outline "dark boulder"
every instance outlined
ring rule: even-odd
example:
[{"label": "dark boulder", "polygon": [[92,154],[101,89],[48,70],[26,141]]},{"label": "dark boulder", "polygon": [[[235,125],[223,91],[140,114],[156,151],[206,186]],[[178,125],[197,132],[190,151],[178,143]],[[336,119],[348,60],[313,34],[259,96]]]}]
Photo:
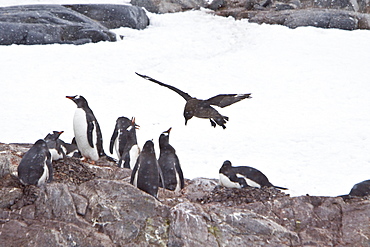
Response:
[{"label": "dark boulder", "polygon": [[280,11],[262,12],[258,13],[250,18],[249,21],[252,22],[274,24],[280,24],[286,26],[290,28],[295,28],[303,26],[311,26],[323,28],[334,28],[348,30],[353,30],[358,29],[359,20],[353,12],[346,11],[342,10],[323,10],[319,9],[313,10],[303,9],[301,10],[288,10]]},{"label": "dark boulder", "polygon": [[116,35],[99,23],[81,14],[59,5],[25,5],[21,6],[16,6],[0,8],[0,45],[23,44],[27,45],[42,44],[51,44],[55,43],[64,44],[82,44],[91,42],[108,41],[116,41]]},{"label": "dark boulder", "polygon": [[290,28],[295,28],[305,26],[312,26],[322,28],[334,28],[346,30],[365,29],[370,29],[370,5],[361,0],[335,0],[331,1],[325,0],[284,0],[280,1],[270,0],[223,0],[221,5],[210,5],[217,15],[226,16],[231,16],[237,19],[247,18],[250,22],[272,24],[277,24],[286,26]]},{"label": "dark boulder", "polygon": [[109,29],[113,29],[121,27],[127,27],[135,29],[142,29],[146,28],[149,24],[149,19],[146,14],[144,10],[140,7],[135,6],[112,4],[76,4],[72,5],[63,5],[63,6],[80,13],[92,19],[97,21]]}]

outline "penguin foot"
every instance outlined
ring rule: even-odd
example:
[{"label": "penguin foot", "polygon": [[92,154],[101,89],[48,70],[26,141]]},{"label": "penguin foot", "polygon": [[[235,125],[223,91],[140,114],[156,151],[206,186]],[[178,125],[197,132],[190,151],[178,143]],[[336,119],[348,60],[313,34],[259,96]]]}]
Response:
[{"label": "penguin foot", "polygon": [[83,162],[88,163],[94,165],[97,163],[93,160],[91,160],[85,157],[84,157],[80,160]]},{"label": "penguin foot", "polygon": [[226,121],[229,121],[229,117],[225,116],[223,116]]}]

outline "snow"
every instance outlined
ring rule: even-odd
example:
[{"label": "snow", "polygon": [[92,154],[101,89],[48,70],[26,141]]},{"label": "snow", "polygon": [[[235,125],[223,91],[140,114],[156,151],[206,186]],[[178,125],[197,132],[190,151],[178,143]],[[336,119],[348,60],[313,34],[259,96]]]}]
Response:
[{"label": "snow", "polygon": [[[69,142],[73,136],[73,117],[76,105],[64,96],[81,94],[87,99],[102,129],[105,151],[109,154],[109,141],[114,129],[116,119],[121,116],[136,117],[136,122],[141,126],[137,133],[139,145],[143,146],[146,140],[153,139],[156,144],[156,153],[159,157],[158,139],[161,133],[172,127],[170,142],[176,149],[186,178],[205,177],[218,179],[218,171],[224,161],[228,159],[236,166],[251,166],[263,172],[274,185],[290,188],[289,193],[294,196],[303,195],[334,196],[348,193],[354,184],[370,178],[370,83],[368,78],[370,50],[370,32],[366,30],[349,31],[308,27],[293,29],[275,25],[257,25],[244,20],[214,16],[206,10],[160,15],[148,13],[152,24],[145,31],[122,28],[113,31],[126,37],[118,42],[103,42],[78,46],[57,44],[28,46],[16,45],[0,47],[1,83],[0,97],[1,101],[0,141],[5,143],[18,142],[34,142],[54,130],[65,131],[60,138]],[[164,83],[172,85],[197,98],[206,99],[221,93],[252,93],[252,99],[246,99],[224,108],[219,109],[220,113],[230,118],[225,131],[219,126],[213,128],[208,120],[193,118],[186,125],[182,115],[185,100],[173,91],[137,76],[135,72],[150,76]],[[57,3],[58,1],[8,0],[0,6],[33,3]],[[86,0],[77,3],[98,3],[99,1]],[[103,1],[117,4],[128,1]],[[74,3],[77,1],[62,1],[62,3]]]}]

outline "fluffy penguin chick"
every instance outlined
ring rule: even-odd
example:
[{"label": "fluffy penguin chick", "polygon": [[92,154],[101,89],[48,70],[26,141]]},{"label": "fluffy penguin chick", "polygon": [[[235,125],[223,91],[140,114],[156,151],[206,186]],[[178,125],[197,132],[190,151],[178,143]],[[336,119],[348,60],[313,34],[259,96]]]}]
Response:
[{"label": "fluffy penguin chick", "polygon": [[53,161],[61,159],[64,159],[66,155],[64,149],[63,151],[63,146],[64,142],[61,140],[59,138],[63,131],[53,131],[53,132],[48,134],[44,139],[47,145],[51,155],[51,157]]}]

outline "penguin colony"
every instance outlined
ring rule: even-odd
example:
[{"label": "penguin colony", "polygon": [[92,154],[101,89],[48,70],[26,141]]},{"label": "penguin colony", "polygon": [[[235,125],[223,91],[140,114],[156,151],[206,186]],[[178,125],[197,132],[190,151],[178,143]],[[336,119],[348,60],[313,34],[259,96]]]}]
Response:
[{"label": "penguin colony", "polygon": [[[64,131],[54,131],[46,135],[44,139],[37,140],[34,144],[24,155],[18,167],[18,176],[21,183],[25,185],[32,185],[41,186],[52,181],[53,177],[52,161],[63,159],[67,156],[81,159],[94,164],[101,157],[105,156],[111,160],[115,160],[104,153],[103,146],[103,140],[101,130],[98,122],[86,99],[82,95],[65,96],[77,105],[73,119],[74,138],[69,144],[58,138]],[[141,151],[137,142],[136,131],[140,126],[136,124],[135,118],[129,119],[123,116],[118,118],[110,141],[109,150],[112,155],[114,150],[118,157],[117,166],[132,169],[130,183],[149,194],[158,199],[158,191],[160,187],[177,192],[184,188],[184,178],[179,159],[174,148],[169,143],[171,128],[160,134],[159,140],[160,154],[157,160],[153,141],[148,139]],[[225,125],[229,118],[220,114],[212,105],[223,108],[247,98],[251,98],[250,94],[220,94],[205,100],[197,99],[171,85],[165,84],[148,76],[135,73],[140,77],[173,90],[186,100],[184,110],[185,126],[192,117],[209,119],[213,127],[220,126],[225,129]],[[254,187],[258,188],[270,187],[282,190],[288,190],[286,188],[273,185],[261,171],[249,166],[232,166],[231,161],[225,160],[219,171],[219,185],[230,188],[239,188]],[[356,196],[370,196],[370,179],[355,185],[348,195],[340,196],[346,199]]]}]

